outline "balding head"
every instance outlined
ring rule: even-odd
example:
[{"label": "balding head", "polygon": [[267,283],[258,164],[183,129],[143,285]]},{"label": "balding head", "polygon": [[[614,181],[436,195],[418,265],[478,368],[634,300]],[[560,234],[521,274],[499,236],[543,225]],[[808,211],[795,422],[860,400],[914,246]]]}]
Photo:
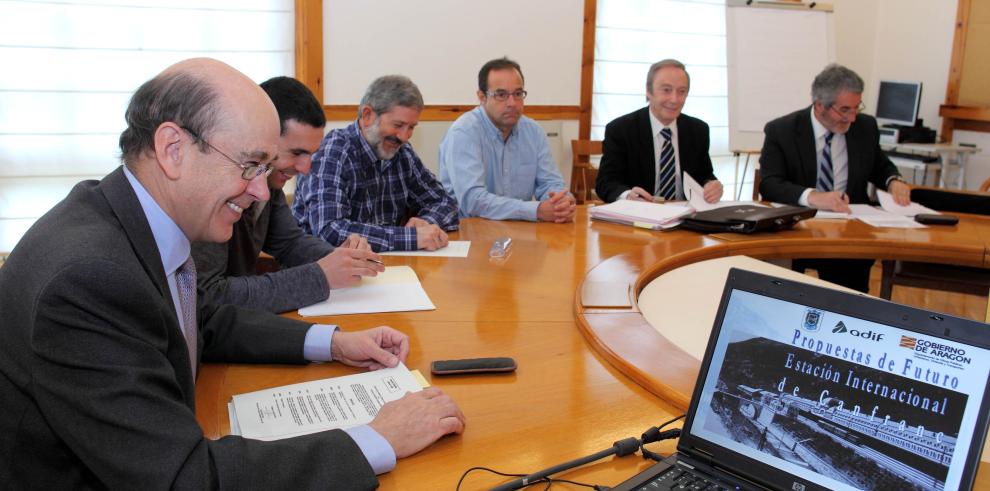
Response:
[{"label": "balding head", "polygon": [[265,92],[254,82],[233,68],[216,60],[199,58],[183,61],[170,67],[138,89],[127,110],[128,127],[119,138],[124,161],[144,188],[190,240],[221,242],[229,240],[233,225],[253,202],[269,200],[265,171],[276,157],[280,130],[277,111]]},{"label": "balding head", "polygon": [[[142,158],[154,152],[154,134],[162,123],[171,122],[188,129],[204,140],[210,140],[212,135],[218,131],[231,130],[239,123],[250,122],[266,126],[270,119],[278,124],[277,113],[269,98],[259,86],[237,70],[222,62],[207,58],[197,58],[177,62],[141,86],[132,97],[125,115],[127,127],[120,137],[119,143],[123,161],[130,165],[137,164]],[[205,142],[199,141],[201,150],[207,150]]]}]

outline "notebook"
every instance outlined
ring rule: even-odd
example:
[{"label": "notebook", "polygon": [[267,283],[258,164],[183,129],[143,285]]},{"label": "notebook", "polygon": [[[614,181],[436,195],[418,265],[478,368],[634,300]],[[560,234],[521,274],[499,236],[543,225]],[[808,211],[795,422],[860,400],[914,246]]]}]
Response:
[{"label": "notebook", "polygon": [[614,490],[705,489],[847,490],[860,489],[911,490],[970,489],[978,466],[990,414],[990,325],[873,299],[732,268],[730,273],[675,454],[618,486]]}]

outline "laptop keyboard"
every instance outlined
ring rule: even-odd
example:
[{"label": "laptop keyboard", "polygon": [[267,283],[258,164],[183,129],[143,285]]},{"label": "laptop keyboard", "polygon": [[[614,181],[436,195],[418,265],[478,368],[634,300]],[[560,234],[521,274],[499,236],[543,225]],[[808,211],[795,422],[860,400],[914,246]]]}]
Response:
[{"label": "laptop keyboard", "polygon": [[710,479],[705,475],[683,467],[671,467],[665,472],[658,475],[650,481],[641,486],[637,491],[681,490],[702,491],[729,491],[730,488],[725,487]]}]

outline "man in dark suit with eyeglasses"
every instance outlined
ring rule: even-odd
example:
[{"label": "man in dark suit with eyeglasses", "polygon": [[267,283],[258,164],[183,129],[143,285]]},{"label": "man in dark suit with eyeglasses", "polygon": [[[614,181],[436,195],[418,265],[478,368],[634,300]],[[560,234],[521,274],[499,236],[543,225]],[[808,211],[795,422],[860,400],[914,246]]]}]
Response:
[{"label": "man in dark suit with eyeglasses", "polygon": [[[760,158],[761,172],[760,192],[765,200],[796,205],[809,206],[824,210],[849,213],[849,204],[869,204],[868,183],[890,192],[898,204],[907,205],[910,201],[910,187],[901,180],[898,170],[879,147],[879,134],[876,120],[871,116],[859,114],[862,109],[863,80],[852,70],[837,64],[829,64],[812,82],[813,105],[769,122],[765,128],[765,138]],[[794,270],[817,269],[820,278],[863,292],[869,290],[869,275],[873,260],[794,260]]]}]

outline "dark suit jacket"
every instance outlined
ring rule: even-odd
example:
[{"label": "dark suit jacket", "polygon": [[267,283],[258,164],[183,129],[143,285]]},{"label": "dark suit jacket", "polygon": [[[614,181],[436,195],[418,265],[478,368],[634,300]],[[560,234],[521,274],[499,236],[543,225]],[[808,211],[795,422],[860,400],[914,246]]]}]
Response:
[{"label": "dark suit jacket", "polygon": [[[270,198],[256,218],[256,208],[261,203],[254,203],[234,225],[231,239],[226,243],[213,243],[197,242],[192,245],[192,254],[196,264],[198,285],[207,302],[218,304],[232,304],[270,312],[285,312],[326,300],[330,292],[330,287],[322,270],[315,262],[330,253],[335,248],[321,238],[304,234],[292,215],[282,190],[270,188]],[[280,270],[259,275],[256,271],[257,256],[263,251],[274,257],[281,266]]]},{"label": "dark suit jacket", "polygon": [[[603,144],[603,153],[596,182],[596,193],[606,202],[616,201],[621,193],[637,185],[651,193],[655,190],[657,160],[654,154],[653,138],[648,106],[615,119],[606,126]],[[709,127],[704,121],[682,113],[677,119],[678,152],[681,171],[689,173],[700,185],[716,178],[709,152],[710,140]]]},{"label": "dark suit jacket", "polygon": [[[760,192],[765,200],[795,205],[806,188],[816,188],[818,165],[810,106],[797,111],[769,122],[765,127],[765,137],[760,159]],[[848,178],[846,191],[851,203],[868,203],[867,182],[872,182],[878,189],[886,189],[887,178],[900,175],[895,166],[879,148],[879,135],[876,120],[869,115],[859,115],[846,134],[848,162]]]},{"label": "dark suit jacket", "polygon": [[[84,181],[28,231],[0,270],[0,405],[5,413],[0,422],[0,489],[264,489],[322,488],[371,489],[378,481],[355,443],[341,430],[274,442],[260,442],[229,436],[216,441],[205,439],[194,415],[195,394],[188,356],[156,244],[141,206],[120,167],[101,181]],[[203,306],[198,310],[202,358],[214,361],[303,363],[302,344],[308,324],[233,307]]]}]

